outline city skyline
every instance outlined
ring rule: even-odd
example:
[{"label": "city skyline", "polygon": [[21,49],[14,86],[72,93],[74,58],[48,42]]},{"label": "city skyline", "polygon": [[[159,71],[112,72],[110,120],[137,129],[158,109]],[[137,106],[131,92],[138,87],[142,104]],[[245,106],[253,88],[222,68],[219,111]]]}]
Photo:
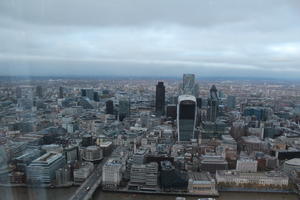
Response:
[{"label": "city skyline", "polygon": [[[297,185],[299,178],[300,160],[300,82],[268,81],[225,81],[221,80],[197,81],[197,74],[183,74],[181,80],[133,79],[54,79],[50,78],[29,80],[1,80],[0,97],[1,114],[0,127],[0,188],[5,187],[0,193],[6,199],[70,199],[100,199],[124,199],[131,193],[135,195],[132,199],[140,199],[137,195],[144,199],[157,195],[158,199],[173,199],[177,196],[176,200],[193,199],[204,197],[233,199],[225,196],[230,190],[237,199],[280,199],[285,195],[286,199],[296,199],[300,194]],[[255,191],[255,197],[251,197],[247,191]],[[110,193],[112,197],[104,197]]]}]

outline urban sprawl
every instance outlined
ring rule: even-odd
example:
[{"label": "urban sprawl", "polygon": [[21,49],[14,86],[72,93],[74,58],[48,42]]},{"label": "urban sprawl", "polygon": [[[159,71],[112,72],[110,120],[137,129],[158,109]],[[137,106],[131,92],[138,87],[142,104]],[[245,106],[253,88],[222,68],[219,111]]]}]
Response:
[{"label": "urban sprawl", "polygon": [[97,188],[101,187],[104,191],[169,194],[180,196],[218,196],[220,191],[298,193],[300,177],[300,83],[288,81],[238,80],[197,80],[195,74],[184,74],[182,80],[170,79],[161,80],[147,79],[107,79],[103,80],[62,78],[62,79],[1,80],[0,93],[0,186],[6,187],[23,186],[56,188],[63,187],[80,186],[71,199],[83,199],[91,197]]}]

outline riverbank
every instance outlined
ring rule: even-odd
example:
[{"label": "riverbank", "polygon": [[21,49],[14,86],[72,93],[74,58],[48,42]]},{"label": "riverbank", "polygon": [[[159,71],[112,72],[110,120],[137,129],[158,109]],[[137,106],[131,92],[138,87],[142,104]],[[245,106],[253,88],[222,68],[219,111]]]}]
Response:
[{"label": "riverbank", "polygon": [[296,191],[292,190],[284,190],[268,189],[264,189],[260,188],[262,189],[245,188],[218,188],[218,191],[221,192],[238,192],[243,193],[241,192],[254,193],[270,193],[293,194],[299,194]]},{"label": "riverbank", "polygon": [[[253,193],[241,192],[219,192],[219,197],[215,198],[218,200],[299,200],[298,196],[293,194],[273,193],[257,193],[251,192]],[[109,192],[105,192],[99,189],[94,195],[91,200],[118,200],[122,199],[133,200],[174,200],[179,195],[162,195],[140,194],[129,193]],[[196,200],[201,197],[189,196],[183,196],[188,200]]]},{"label": "riverbank", "polygon": [[76,185],[72,182],[67,182],[69,183],[59,185],[43,184],[34,185],[28,184],[15,184],[7,183],[9,184],[0,183],[0,187],[7,187],[12,188],[16,187],[37,188],[56,189],[54,188],[67,188],[75,186],[77,187],[77,185]]},{"label": "riverbank", "polygon": [[[36,188],[16,187],[12,188],[0,187],[0,199],[19,200],[47,199],[48,200],[64,200],[68,199],[75,193],[78,188],[74,187],[66,188],[48,189],[42,188]],[[299,200],[297,195],[290,194],[268,193],[259,193],[251,192],[253,193],[241,192],[219,192],[219,196],[216,200],[280,200]],[[110,192],[106,192],[102,191],[99,187],[95,192],[91,200],[154,200],[175,200],[176,196],[168,195],[156,195],[140,194],[126,193]],[[197,197],[186,197],[186,200],[197,200]]]},{"label": "riverbank", "polygon": [[209,197],[213,198],[220,197],[219,191],[220,192],[224,193],[229,192],[236,192],[240,194],[243,193],[251,193],[270,194],[278,194],[295,195],[299,195],[297,191],[293,190],[289,190],[269,189],[256,189],[236,188],[218,188],[218,192],[216,194],[206,195],[196,194],[185,192],[173,192],[153,191],[145,191],[124,189],[113,189],[101,188],[101,189],[104,193],[107,192],[113,193],[134,194],[154,195],[169,196],[179,196],[192,197],[196,197],[209,198]]},{"label": "riverbank", "polygon": [[197,194],[185,192],[173,192],[155,191],[145,191],[137,190],[119,189],[103,189],[102,187],[102,191],[105,192],[123,193],[139,194],[154,195],[171,196],[188,196],[195,197],[212,198],[219,197],[219,193],[217,191],[215,194],[211,194],[207,195]]}]

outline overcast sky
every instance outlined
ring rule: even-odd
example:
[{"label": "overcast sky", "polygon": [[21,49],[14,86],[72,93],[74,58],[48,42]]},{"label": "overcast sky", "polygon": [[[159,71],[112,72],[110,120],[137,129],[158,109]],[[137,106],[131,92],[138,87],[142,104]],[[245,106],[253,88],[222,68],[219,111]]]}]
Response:
[{"label": "overcast sky", "polygon": [[0,0],[0,75],[89,75],[100,76],[104,75],[133,76],[179,76],[183,73],[196,73],[197,77],[206,76],[239,76],[293,78],[300,77],[300,0],[104,0]]}]

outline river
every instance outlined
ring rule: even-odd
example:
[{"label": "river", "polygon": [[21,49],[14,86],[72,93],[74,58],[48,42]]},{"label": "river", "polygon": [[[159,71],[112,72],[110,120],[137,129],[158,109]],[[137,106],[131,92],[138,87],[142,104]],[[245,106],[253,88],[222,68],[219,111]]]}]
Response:
[{"label": "river", "polygon": [[[0,200],[66,200],[76,191],[76,187],[59,189],[53,189],[31,188],[6,188],[0,187]],[[277,194],[253,193],[244,193],[228,192],[220,193],[218,200],[298,200],[297,195]],[[98,189],[94,195],[93,200],[175,200],[175,196],[148,195],[127,194],[115,193],[103,192]],[[196,197],[188,197],[187,200],[196,200]]]}]

